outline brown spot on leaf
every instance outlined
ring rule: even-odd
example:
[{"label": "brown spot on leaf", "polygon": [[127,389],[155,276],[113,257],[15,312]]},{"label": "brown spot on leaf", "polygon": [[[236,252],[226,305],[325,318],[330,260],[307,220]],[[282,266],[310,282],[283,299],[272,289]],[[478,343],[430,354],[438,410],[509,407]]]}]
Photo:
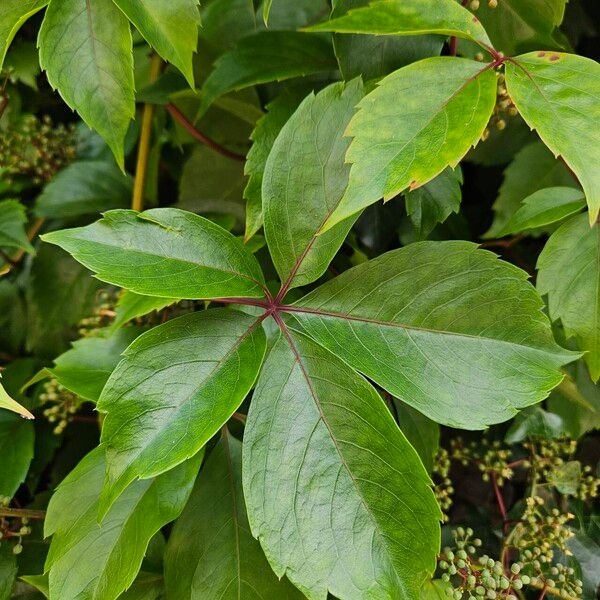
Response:
[{"label": "brown spot on leaf", "polygon": [[560,56],[556,54],[552,54],[554,55],[550,56],[549,60],[553,62],[559,60],[560,58]]},{"label": "brown spot on leaf", "polygon": [[480,22],[478,18],[475,16],[473,16],[473,23],[478,24]]},{"label": "brown spot on leaf", "polygon": [[541,51],[542,52],[538,52],[537,56],[539,57],[543,57],[547,54],[545,52]]}]

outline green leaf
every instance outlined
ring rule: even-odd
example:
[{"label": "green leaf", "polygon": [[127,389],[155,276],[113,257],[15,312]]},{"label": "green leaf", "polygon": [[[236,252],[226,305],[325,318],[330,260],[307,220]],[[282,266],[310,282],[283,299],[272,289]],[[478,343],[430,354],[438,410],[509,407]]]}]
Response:
[{"label": "green leaf", "polygon": [[252,532],[260,541],[272,567],[279,578],[285,574],[310,600],[325,600],[328,591],[337,598],[415,598],[424,579],[435,569],[435,556],[440,544],[439,510],[430,487],[431,482],[417,455],[395,423],[382,400],[372,386],[338,358],[302,334],[293,331],[278,338],[267,359],[251,403],[244,437],[243,472],[244,493]]},{"label": "green leaf", "polygon": [[506,82],[508,91],[524,120],[537,131],[544,142],[556,156],[560,155],[577,176],[584,191],[588,203],[590,225],[596,221],[600,212],[600,172],[594,166],[600,162],[600,146],[596,124],[600,118],[600,64],[584,57],[554,52],[535,52],[515,58],[513,62],[506,62]]},{"label": "green leaf", "polygon": [[322,23],[306,28],[307,31],[327,31],[341,33],[388,35],[439,34],[447,36],[454,36],[467,39],[477,43],[487,49],[493,45],[478,18],[454,0],[377,0],[366,6],[349,10],[346,14]]},{"label": "green leaf", "polygon": [[523,271],[468,242],[421,242],[393,251],[353,268],[318,288],[293,305],[294,314],[309,335],[392,394],[438,423],[465,429],[479,429],[512,418],[518,410],[541,401],[564,377],[558,368],[579,356],[561,348],[554,342],[548,319],[542,312],[543,303]]},{"label": "green leaf", "polygon": [[[380,35],[349,34],[334,34],[334,47],[340,70],[346,80],[361,76],[366,81],[382,77],[399,68],[421,59],[440,54],[444,43],[444,37],[436,35],[401,36]],[[363,7],[369,5],[369,0],[337,0],[331,13],[331,19],[345,15],[350,9]]]},{"label": "green leaf", "polygon": [[230,51],[221,56],[216,63],[213,70],[202,87],[202,103],[200,109],[201,114],[219,97],[228,92],[245,88],[257,84],[288,79],[336,69],[336,63],[330,43],[318,35],[287,31],[263,31],[244,38]]},{"label": "green leaf", "polygon": [[505,436],[505,442],[509,444],[513,444],[521,442],[532,437],[539,437],[547,439],[551,439],[563,437],[568,433],[562,418],[558,415],[544,410],[538,406],[534,406],[524,410],[514,420]]},{"label": "green leaf", "polygon": [[133,479],[152,477],[164,472],[197,453],[231,416],[243,401],[255,382],[266,348],[266,339],[260,319],[228,309],[217,309],[186,315],[168,322],[142,335],[125,351],[123,359],[111,376],[96,407],[106,414],[101,439],[107,451],[107,480],[101,507],[104,512]]},{"label": "green leaf", "polygon": [[5,543],[0,546],[0,600],[9,600],[11,597],[18,570],[18,566],[16,561],[16,557],[12,550],[11,545]]},{"label": "green leaf", "polygon": [[52,358],[68,349],[70,341],[76,337],[78,324],[80,320],[91,315],[94,307],[97,293],[101,285],[98,281],[90,277],[88,272],[67,254],[58,248],[42,245],[35,256],[27,289],[27,348],[40,356]]},{"label": "green leaf", "polygon": [[362,82],[358,79],[346,85],[337,82],[316,95],[310,94],[283,127],[274,144],[266,164],[262,187],[265,235],[274,264],[281,279],[289,288],[309,284],[323,274],[339,249],[355,219],[349,218],[323,235],[317,235],[323,225],[339,204],[347,185],[349,168],[344,159],[350,141],[342,136],[362,95]]},{"label": "green leaf", "polygon": [[164,579],[160,574],[140,572],[129,589],[119,596],[119,600],[158,600],[164,597]]},{"label": "green leaf", "polygon": [[584,599],[595,599],[600,583],[600,545],[590,537],[579,531],[575,536],[568,540],[568,546],[579,565],[581,570],[581,575],[584,585]]},{"label": "green leaf", "polygon": [[278,135],[284,125],[297,108],[299,104],[306,94],[306,89],[302,87],[285,90],[267,106],[267,113],[257,121],[256,126],[251,136],[253,144],[247,155],[244,172],[248,177],[248,182],[244,191],[244,197],[247,201],[246,214],[245,241],[247,241],[254,236],[263,225],[262,198],[262,186],[264,170],[269,154]]},{"label": "green leaf", "polygon": [[539,257],[537,266],[538,270],[537,287],[541,294],[547,294],[549,313],[552,320],[560,320],[568,337],[574,337],[580,349],[586,351],[584,359],[588,366],[592,380],[596,383],[600,377],[600,230],[597,224],[590,229],[586,213],[574,217],[563,224],[549,239]]},{"label": "green leaf", "polygon": [[440,579],[434,579],[426,582],[421,589],[419,600],[446,600],[450,595],[449,590],[453,591],[452,583],[444,581]]},{"label": "green leaf", "polygon": [[[34,431],[32,423],[4,410],[0,410],[0,455],[2,459],[3,466],[0,472],[0,496],[12,498],[21,484],[25,479],[33,456],[34,442]],[[0,407],[9,408],[3,405],[5,391],[0,386]]]},{"label": "green leaf", "polygon": [[198,43],[198,27],[200,23],[200,14],[198,8],[198,0],[131,0],[114,0],[115,3],[162,58],[176,66],[185,76],[190,86],[194,89],[194,78],[192,60]]},{"label": "green leaf", "polygon": [[46,187],[36,201],[35,212],[37,216],[57,218],[69,218],[128,206],[131,200],[132,190],[132,181],[131,177],[122,173],[112,161],[92,160],[94,161],[76,161],[58,173]]},{"label": "green leaf", "polygon": [[42,236],[43,240],[60,246],[73,255],[75,259],[96,273],[99,279],[141,294],[166,298],[177,298],[258,297],[263,295],[263,275],[255,258],[232,235],[210,221],[188,212],[171,208],[158,208],[139,213],[131,210],[116,210],[106,213],[102,219],[90,226],[53,232]]},{"label": "green leaf", "polygon": [[15,248],[22,249],[32,254],[34,250],[28,238],[24,227],[27,222],[26,209],[18,200],[4,200],[0,202],[0,247]]},{"label": "green leaf", "polygon": [[528,230],[546,226],[560,221],[582,210],[586,205],[585,196],[580,190],[570,187],[552,187],[539,190],[526,198],[518,210],[498,233],[500,237]]},{"label": "green leaf", "polygon": [[581,462],[573,460],[554,466],[548,475],[548,482],[555,487],[561,494],[573,496],[577,494],[580,486],[582,473]]},{"label": "green leaf", "polygon": [[520,207],[525,198],[542,189],[552,187],[572,187],[575,182],[573,177],[567,170],[562,162],[556,159],[542,142],[536,141],[526,146],[516,154],[514,159],[504,172],[504,179],[498,197],[493,206],[495,216],[491,229],[482,237],[487,238],[497,237],[499,233]]},{"label": "green leaf", "polygon": [[121,359],[121,355],[136,337],[140,335],[141,329],[134,326],[119,330],[109,337],[102,337],[98,336],[82,338],[73,343],[73,348],[55,358],[55,366],[45,370],[54,377],[66,388],[83,399],[94,402],[98,400],[103,389],[111,374]]},{"label": "green leaf", "polygon": [[454,170],[447,168],[430,182],[419,188],[406,194],[406,210],[411,220],[415,230],[417,241],[426,239],[438,223],[442,223],[453,213],[458,213],[462,197],[461,187],[462,179],[461,169]]},{"label": "green leaf", "polygon": [[46,70],[49,83],[59,91],[65,102],[81,116],[84,121],[104,138],[113,152],[119,166],[123,169],[124,157],[124,139],[135,110],[132,45],[130,26],[125,16],[114,3],[106,0],[52,0],[47,10],[39,33],[40,65]]},{"label": "green leaf", "polygon": [[22,83],[37,92],[38,90],[36,78],[40,73],[40,68],[37,48],[34,42],[21,40],[12,45],[5,58],[4,69],[7,73],[9,78],[12,83]]},{"label": "green leaf", "polygon": [[25,21],[41,9],[48,4],[49,0],[3,0],[0,10],[0,70],[2,69],[7,51],[16,34]]},{"label": "green leaf", "polygon": [[53,536],[44,571],[49,572],[50,594],[52,598],[77,598],[81,600],[115,600],[135,579],[150,539],[161,527],[177,518],[189,497],[199,465],[199,457],[183,464],[163,476],[134,483],[114,505],[102,523],[98,524],[98,501],[104,477],[105,463],[103,450],[100,446],[87,455],[58,487],[49,504],[44,529],[45,536]]},{"label": "green leaf", "polygon": [[177,301],[175,299],[148,296],[144,296],[128,290],[124,290],[119,297],[115,311],[116,315],[114,320],[110,327],[111,332],[118,329],[130,321],[155,311],[159,311]]},{"label": "green leaf", "polygon": [[10,397],[0,382],[0,419],[3,415],[3,409],[10,411],[17,414],[26,419],[34,419],[34,416],[24,407]]},{"label": "green leaf", "polygon": [[20,289],[6,278],[0,280],[0,349],[10,354],[19,355],[25,336],[27,328],[27,318],[24,299]]},{"label": "green leaf", "polygon": [[[47,575],[31,575],[27,576],[20,576],[19,579],[25,582],[34,588],[42,594],[44,598],[49,598],[49,584]],[[36,595],[35,600],[38,598]]]},{"label": "green leaf", "polygon": [[269,16],[273,0],[264,0],[263,9],[263,19],[265,26],[269,26],[268,25]]},{"label": "green leaf", "polygon": [[434,460],[436,454],[439,448],[440,434],[440,429],[439,425],[408,405],[396,399],[393,399],[393,409],[400,428],[403,432],[409,442],[417,452],[429,474],[432,472]]},{"label": "green leaf", "polygon": [[253,538],[249,527],[242,487],[242,444],[225,429],[220,441],[212,451],[198,478],[190,499],[181,516],[177,521],[170,537],[165,558],[165,582],[168,596],[180,600],[191,600],[195,598],[233,600],[243,598],[259,598],[283,600],[304,597],[285,580],[280,581],[272,571],[258,542]]},{"label": "green leaf", "polygon": [[542,48],[549,49],[558,49],[562,47],[563,43],[557,28],[562,22],[566,5],[568,0],[528,0],[524,2],[520,0],[500,0],[495,8],[489,7],[487,1],[481,1],[476,14],[481,21],[494,45],[498,50],[509,56]]},{"label": "green leaf", "polygon": [[375,90],[362,99],[357,113],[350,122],[346,133],[353,137],[346,159],[352,164],[348,188],[339,206],[325,225],[325,230],[380,199],[389,200],[406,189],[414,190],[428,182],[449,166],[455,167],[471,146],[478,142],[486,126],[496,101],[496,76],[494,70],[475,61],[450,57],[435,57],[414,63],[395,72],[383,79]]}]

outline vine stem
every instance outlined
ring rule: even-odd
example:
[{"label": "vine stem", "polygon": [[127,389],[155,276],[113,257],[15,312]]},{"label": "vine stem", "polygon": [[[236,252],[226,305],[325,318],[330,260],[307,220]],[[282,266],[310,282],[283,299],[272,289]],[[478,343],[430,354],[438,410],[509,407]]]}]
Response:
[{"label": "vine stem", "polygon": [[0,510],[0,517],[28,518],[29,519],[41,520],[45,519],[46,512],[42,510],[19,509],[11,508],[6,508],[2,507]]},{"label": "vine stem", "polygon": [[176,106],[170,102],[165,105],[166,110],[171,114],[173,118],[197,140],[209,148],[221,155],[234,160],[242,162],[246,160],[245,156],[236,153],[225,148],[209,137],[198,130]]},{"label": "vine stem", "polygon": [[[142,123],[139,142],[133,194],[131,208],[138,211],[143,210],[144,196],[146,184],[152,127],[155,109],[154,104],[146,103],[143,109]],[[158,54],[153,54],[151,59],[150,74],[150,83],[155,82],[160,74],[162,67],[162,60]]]}]

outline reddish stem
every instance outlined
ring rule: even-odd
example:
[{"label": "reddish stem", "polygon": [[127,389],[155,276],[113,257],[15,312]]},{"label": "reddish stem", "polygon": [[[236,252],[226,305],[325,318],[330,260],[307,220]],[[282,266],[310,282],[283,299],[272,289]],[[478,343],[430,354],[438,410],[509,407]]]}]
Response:
[{"label": "reddish stem", "polygon": [[225,148],[209,137],[198,130],[174,104],[169,103],[165,105],[166,110],[171,114],[173,118],[197,140],[209,148],[225,157],[242,162],[246,160],[245,156],[233,152]]}]

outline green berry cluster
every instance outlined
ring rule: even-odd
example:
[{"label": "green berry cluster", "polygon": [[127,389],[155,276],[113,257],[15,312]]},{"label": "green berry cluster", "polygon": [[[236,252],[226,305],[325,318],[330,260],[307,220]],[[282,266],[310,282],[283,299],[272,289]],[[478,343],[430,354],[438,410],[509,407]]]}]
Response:
[{"label": "green berry cluster", "polygon": [[[530,464],[532,471],[532,480],[534,485],[549,483],[555,481],[555,475],[567,463],[573,461],[577,448],[577,441],[569,438],[550,439],[542,438],[535,438],[523,444],[530,454]],[[593,474],[592,466],[586,465],[581,470],[581,475],[576,496],[583,501],[595,500],[600,492],[600,479]]]},{"label": "green berry cluster", "polygon": [[494,475],[498,484],[502,486],[506,480],[511,479],[513,475],[513,470],[509,462],[512,452],[498,440],[489,441],[486,437],[477,442],[472,442],[466,445],[460,436],[451,440],[451,451],[450,455],[451,459],[459,462],[465,466],[471,463],[476,464],[478,469],[482,472],[482,479],[487,482]]},{"label": "green berry cluster", "polygon": [[[507,125],[506,118],[518,115],[518,110],[512,101],[508,93],[505,82],[505,77],[503,73],[497,72],[497,101],[492,115],[488,124],[481,137],[482,141],[487,140],[490,134],[490,128],[493,127],[500,131],[504,130]],[[483,60],[483,54],[480,59]]]},{"label": "green berry cluster", "polygon": [[436,454],[432,471],[436,484],[434,490],[435,495],[443,515],[443,521],[448,523],[449,519],[448,513],[453,503],[452,497],[454,490],[449,474],[451,466],[451,463],[448,451],[444,448],[440,447]]},{"label": "green berry cluster", "polygon": [[79,397],[68,390],[63,386],[54,378],[44,383],[44,390],[40,395],[40,400],[42,404],[50,403],[51,405],[43,411],[43,414],[50,423],[55,424],[53,431],[55,435],[61,435],[67,426],[72,420],[79,407],[80,402]]},{"label": "green berry cluster", "polygon": [[530,576],[521,573],[521,567],[518,563],[513,564],[510,570],[505,569],[501,561],[496,561],[487,555],[477,556],[478,550],[482,544],[481,540],[473,537],[473,530],[469,528],[465,529],[460,527],[452,532],[455,540],[455,549],[445,548],[442,553],[438,565],[442,572],[441,579],[452,584],[446,592],[456,600],[466,599],[471,600],[480,600],[484,599],[493,600],[501,599],[510,600],[517,600],[518,591],[530,582]]},{"label": "green berry cluster", "polygon": [[21,118],[18,123],[5,129],[0,136],[0,169],[6,182],[10,184],[15,177],[23,177],[31,179],[33,185],[41,185],[47,182],[62,168],[75,158],[75,129],[71,126],[60,125],[55,126],[50,118],[46,116],[40,119],[33,115],[28,115]]},{"label": "green berry cluster", "polygon": [[78,332],[81,337],[93,337],[99,334],[101,329],[110,325],[116,315],[115,310],[120,291],[113,288],[101,289],[97,296],[93,314],[89,317],[82,319],[78,325]]},{"label": "green berry cluster", "polygon": [[[32,533],[28,518],[24,517],[8,517],[0,516],[0,543],[4,540],[17,542],[12,547],[12,551],[16,556],[23,551],[22,538]],[[5,507],[9,506],[11,499],[8,497],[0,496],[0,507]]]}]

